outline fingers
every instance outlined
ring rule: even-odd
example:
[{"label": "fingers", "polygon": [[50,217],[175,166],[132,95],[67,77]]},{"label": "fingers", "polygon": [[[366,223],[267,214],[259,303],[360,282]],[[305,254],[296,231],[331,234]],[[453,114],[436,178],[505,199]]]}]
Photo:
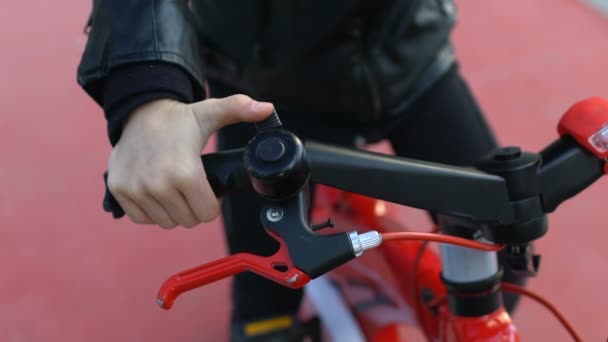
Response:
[{"label": "fingers", "polygon": [[182,227],[191,228],[200,223],[200,220],[195,215],[183,194],[175,189],[173,191],[165,196],[158,199],[159,204],[163,207],[172,220]]},{"label": "fingers", "polygon": [[116,192],[118,193],[113,193],[113,195],[125,212],[131,221],[138,224],[151,224],[155,223],[152,220],[141,207],[127,197],[122,195],[123,194]]},{"label": "fingers", "polygon": [[[163,181],[134,187],[118,186],[109,177],[108,187],[127,215],[134,223],[145,224],[156,224],[164,228],[173,228],[179,225],[187,228],[191,228],[202,222],[210,222],[219,214],[219,203],[206,179],[205,173],[201,163],[198,159],[195,167],[174,170],[171,177]],[[125,181],[124,184],[133,184],[133,181]]]},{"label": "fingers", "polygon": [[274,108],[271,102],[258,102],[245,95],[239,94],[220,99],[209,99],[192,104],[191,107],[194,115],[197,119],[202,130],[206,130],[206,134],[209,135],[220,128],[227,125],[239,122],[255,122],[263,120],[271,114]]},{"label": "fingers", "polygon": [[157,186],[144,186],[124,178],[115,179],[111,170],[108,179],[108,188],[117,200],[125,212],[134,223],[153,223],[165,228],[174,228],[177,224],[170,216],[154,197],[163,197],[162,193],[167,188],[161,185]]},{"label": "fingers", "polygon": [[178,188],[185,198],[190,208],[196,217],[201,222],[209,222],[219,215],[219,203],[213,192],[209,183],[208,183],[202,163],[198,163],[191,176],[181,178],[178,184]]},{"label": "fingers", "polygon": [[141,196],[134,199],[144,210],[149,217],[157,224],[163,228],[168,229],[173,228],[177,226],[177,222],[172,218],[162,205],[154,198],[150,196]]}]

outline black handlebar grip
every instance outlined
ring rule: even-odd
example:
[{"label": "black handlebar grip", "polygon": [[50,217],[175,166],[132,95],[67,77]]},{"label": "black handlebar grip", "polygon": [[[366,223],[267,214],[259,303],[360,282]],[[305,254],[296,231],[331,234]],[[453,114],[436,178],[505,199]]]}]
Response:
[{"label": "black handlebar grip", "polygon": [[107,181],[108,173],[106,170],[103,175],[104,182],[105,186],[105,192],[103,202],[103,207],[104,211],[111,213],[114,219],[118,219],[124,216],[125,212],[109,190]]},{"label": "black handlebar grip", "polygon": [[[207,177],[207,179],[216,197],[220,197],[231,191],[246,190],[252,189],[251,184],[246,175],[242,160],[243,148],[204,155],[201,158]],[[105,192],[103,202],[103,207],[104,211],[111,213],[114,219],[122,218],[125,214],[125,212],[109,190],[107,183],[108,172],[106,170],[103,177],[105,185]]]}]

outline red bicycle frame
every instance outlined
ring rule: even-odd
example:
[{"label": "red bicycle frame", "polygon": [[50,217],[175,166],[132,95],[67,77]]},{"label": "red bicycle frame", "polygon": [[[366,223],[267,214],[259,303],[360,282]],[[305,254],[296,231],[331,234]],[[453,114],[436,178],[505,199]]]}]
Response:
[{"label": "red bicycle frame", "polygon": [[[456,342],[473,341],[519,341],[519,335],[509,315],[502,306],[491,314],[478,317],[462,317],[452,314],[448,309],[446,301],[442,301],[433,306],[421,300],[432,293],[435,298],[443,298],[446,294],[446,288],[440,278],[441,262],[437,252],[429,248],[423,248],[424,242],[418,241],[394,241],[369,251],[361,258],[355,260],[329,273],[330,277],[356,319],[366,341],[379,342],[403,342],[408,341],[406,332],[416,325],[421,328],[428,340]],[[383,201],[326,187],[319,186],[312,216],[317,222],[331,216],[337,227],[370,227],[384,233],[409,230],[397,219],[396,208]],[[372,298],[383,298],[374,302],[369,295],[361,297],[355,293],[364,289],[373,294]]]}]

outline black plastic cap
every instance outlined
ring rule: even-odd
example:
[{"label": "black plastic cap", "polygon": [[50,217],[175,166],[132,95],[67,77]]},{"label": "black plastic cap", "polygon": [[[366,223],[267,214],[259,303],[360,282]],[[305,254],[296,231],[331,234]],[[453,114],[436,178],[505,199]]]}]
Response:
[{"label": "black plastic cap", "polygon": [[540,183],[538,175],[538,171],[541,163],[540,155],[534,153],[522,152],[520,148],[516,147],[505,147],[498,149],[478,162],[476,166],[478,169],[489,173],[501,176],[506,180],[510,198],[513,201],[535,196],[539,194],[540,190]]},{"label": "black plastic cap", "polygon": [[303,145],[299,138],[290,132],[278,128],[260,133],[250,141],[245,150],[243,157],[244,164],[254,189],[261,195],[267,198],[278,200],[289,198],[298,193],[307,182],[310,176],[310,168]]}]

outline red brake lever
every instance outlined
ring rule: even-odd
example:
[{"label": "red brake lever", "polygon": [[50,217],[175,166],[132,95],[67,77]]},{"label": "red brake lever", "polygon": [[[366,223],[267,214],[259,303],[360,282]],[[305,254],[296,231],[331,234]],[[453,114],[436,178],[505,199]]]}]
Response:
[{"label": "red brake lever", "polygon": [[294,266],[289,255],[287,247],[282,239],[272,232],[268,231],[280,244],[279,250],[272,256],[264,257],[247,253],[238,253],[176,274],[169,278],[161,287],[157,296],[157,302],[161,308],[170,309],[178,296],[185,292],[246,271],[252,272],[290,288],[301,288],[311,280],[309,276]]}]

